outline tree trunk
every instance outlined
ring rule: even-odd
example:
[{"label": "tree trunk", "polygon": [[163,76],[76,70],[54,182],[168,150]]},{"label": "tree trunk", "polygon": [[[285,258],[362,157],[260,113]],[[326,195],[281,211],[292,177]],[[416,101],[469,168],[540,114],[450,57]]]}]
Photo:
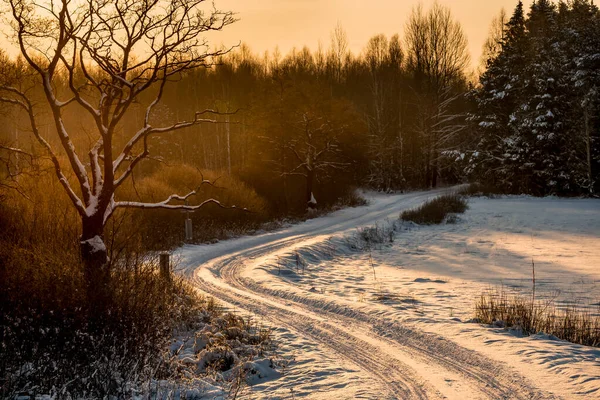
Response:
[{"label": "tree trunk", "polygon": [[95,216],[91,217],[82,217],[82,234],[80,242],[80,247],[82,259],[86,268],[92,270],[100,268],[107,264],[108,260],[106,247],[103,240],[103,234],[104,226],[102,222],[102,216]]},{"label": "tree trunk", "polygon": [[430,148],[426,149],[425,170],[425,174],[424,178],[425,188],[430,188],[431,182],[431,166],[430,157],[431,155]]},{"label": "tree trunk", "polygon": [[103,232],[104,228],[103,219],[103,215],[98,215],[82,218],[82,235],[80,241],[80,250],[82,259],[84,266],[84,275],[86,283],[89,304],[93,307],[98,309],[92,312],[98,312],[102,309],[102,305],[108,300],[109,292],[108,288],[109,280],[109,266],[107,250],[103,238]]},{"label": "tree trunk", "polygon": [[591,147],[591,139],[589,123],[589,115],[587,105],[584,109],[584,118],[585,134],[586,148],[587,170],[587,174],[589,189],[589,194],[592,195],[594,194],[594,186],[592,170]]},{"label": "tree trunk", "polygon": [[[228,175],[231,176],[231,155],[230,134],[230,124],[229,115],[227,115],[226,120],[226,126],[227,146],[227,155],[228,171]],[[229,113],[229,108],[228,111]]]}]

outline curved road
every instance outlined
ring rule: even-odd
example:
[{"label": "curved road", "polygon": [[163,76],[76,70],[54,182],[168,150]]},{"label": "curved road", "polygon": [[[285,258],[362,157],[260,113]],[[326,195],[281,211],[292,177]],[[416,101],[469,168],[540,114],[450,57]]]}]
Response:
[{"label": "curved road", "polygon": [[423,332],[396,322],[382,319],[338,303],[324,295],[312,295],[308,297],[294,291],[277,291],[259,284],[243,275],[244,269],[258,266],[266,256],[287,249],[313,245],[330,235],[339,234],[389,218],[397,218],[401,211],[415,206],[448,190],[440,189],[433,191],[378,197],[368,206],[338,211],[326,217],[313,219],[297,225],[270,233],[220,242],[214,245],[186,246],[181,251],[185,273],[191,277],[199,289],[222,301],[258,315],[278,326],[283,326],[325,347],[327,351],[353,364],[363,373],[373,378],[378,386],[372,398],[407,399],[453,398],[460,399],[543,399],[555,397],[534,386],[508,366],[492,360],[476,352],[464,348],[440,336]]}]

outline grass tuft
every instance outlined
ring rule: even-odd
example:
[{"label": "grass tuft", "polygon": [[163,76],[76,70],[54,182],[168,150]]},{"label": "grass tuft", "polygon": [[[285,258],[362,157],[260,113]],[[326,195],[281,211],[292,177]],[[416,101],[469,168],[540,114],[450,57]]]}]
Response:
[{"label": "grass tuft", "polygon": [[377,223],[373,226],[359,227],[354,234],[346,238],[347,242],[351,249],[362,251],[370,251],[374,249],[380,249],[384,246],[394,242],[396,228],[395,224],[387,221],[381,223]]},{"label": "grass tuft", "polygon": [[503,288],[485,291],[476,302],[475,309],[475,315],[478,322],[502,327],[518,329],[525,335],[544,333],[570,342],[588,346],[600,347],[600,316],[583,307],[571,306],[564,309],[558,309],[552,301],[535,301],[530,298],[519,295],[509,295]]},{"label": "grass tuft", "polygon": [[468,208],[467,200],[461,194],[449,194],[440,196],[428,201],[419,207],[405,211],[401,214],[400,218],[405,221],[411,221],[420,224],[439,224],[443,222],[445,218],[452,214],[464,213]]}]

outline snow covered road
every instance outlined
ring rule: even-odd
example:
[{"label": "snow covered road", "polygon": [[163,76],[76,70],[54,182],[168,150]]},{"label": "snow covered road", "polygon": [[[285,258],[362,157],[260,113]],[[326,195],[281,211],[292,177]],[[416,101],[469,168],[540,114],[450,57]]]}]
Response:
[{"label": "snow covered road", "polygon": [[[410,276],[410,272],[389,262],[394,249],[363,257],[344,253],[343,239],[359,227],[371,225],[378,221],[396,220],[400,212],[446,191],[439,190],[390,196],[374,195],[368,206],[343,210],[274,232],[221,242],[213,245],[187,246],[179,250],[184,270],[200,289],[232,307],[251,313],[273,326],[284,344],[282,352],[296,354],[296,359],[281,379],[252,386],[251,398],[369,398],[373,399],[446,398],[464,399],[513,398],[532,399],[561,398],[577,392],[556,384],[552,390],[535,374],[480,349],[473,337],[484,336],[487,329],[474,324],[465,324],[451,314],[440,323],[433,323],[428,308],[436,301],[412,299],[412,307],[406,307],[406,299],[390,295],[391,302],[382,293],[400,293],[401,289],[396,283],[398,274]],[[597,370],[587,371],[583,378],[588,384],[585,396],[596,395]],[[435,279],[440,273],[436,269],[434,279],[418,277],[408,282],[439,286],[451,280]],[[311,271],[305,273],[281,265],[294,257]],[[433,233],[426,229],[404,233],[400,242]],[[364,295],[374,292],[383,301],[369,302],[352,295],[354,290]],[[584,357],[591,357],[590,367],[599,368],[591,349]],[[464,324],[475,328],[476,335],[464,335]],[[371,268],[381,276],[368,281]],[[410,262],[412,255],[405,252],[400,261]],[[409,249],[414,242],[405,242],[402,249]],[[453,290],[461,291],[461,284],[455,284]],[[457,296],[439,296],[446,301]],[[436,307],[438,314],[446,305]],[[511,352],[504,348],[498,353]],[[436,287],[436,293],[444,293]]]}]

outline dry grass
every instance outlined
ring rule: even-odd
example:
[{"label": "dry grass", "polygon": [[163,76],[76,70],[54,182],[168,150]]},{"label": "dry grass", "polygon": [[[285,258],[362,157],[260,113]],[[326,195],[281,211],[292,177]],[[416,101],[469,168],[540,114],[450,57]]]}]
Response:
[{"label": "dry grass", "polygon": [[394,241],[396,231],[396,227],[393,222],[391,223],[386,221],[382,223],[377,223],[373,226],[359,227],[354,234],[346,238],[348,244],[353,250],[368,251],[382,248],[386,245],[393,243]]},{"label": "dry grass", "polygon": [[164,354],[174,330],[192,328],[203,313],[213,311],[208,302],[199,296],[181,280],[166,281],[159,276],[155,263],[149,259],[145,264],[113,266],[105,297],[90,299],[81,266],[76,263],[60,262],[40,254],[6,250],[2,254],[3,266],[0,271],[1,279],[5,284],[0,288],[0,342],[3,347],[0,358],[0,376],[2,380],[2,398],[12,397],[16,391],[32,394],[57,394],[63,392],[75,397],[102,397],[109,393],[123,396],[126,384],[136,384],[169,372],[164,363]]},{"label": "dry grass", "polygon": [[[154,255],[132,258],[135,262],[122,261],[113,264],[106,294],[100,303],[91,303],[80,264],[62,262],[38,252],[25,252],[21,249],[2,247],[0,258],[0,280],[4,283],[0,288],[0,398],[13,398],[18,394],[25,394],[33,398],[37,395],[49,395],[59,398],[129,398],[135,390],[140,391],[163,379],[176,384],[200,372],[209,376],[238,367],[245,360],[263,356],[270,348],[271,330],[252,319],[225,312],[214,300],[203,296],[181,278],[163,279],[158,272],[158,261]],[[213,336],[204,349],[216,355],[203,372],[182,363],[169,349],[174,337],[193,335],[205,331],[208,325]]]},{"label": "dry grass", "polygon": [[[190,165],[167,166],[143,178],[136,180],[134,185],[131,181],[118,192],[119,198],[135,201],[155,202],[162,201],[174,193],[185,194],[197,188],[204,179],[214,182],[214,186],[205,184],[201,186],[199,194],[190,199],[189,205],[194,205],[211,198],[219,200],[223,205],[247,208],[250,212],[238,210],[223,209],[211,204],[190,214],[194,228],[194,242],[209,242],[242,234],[259,228],[261,224],[268,220],[268,204],[255,191],[239,180],[221,171],[200,171]],[[124,219],[122,230],[126,233],[134,232],[140,246],[153,250],[169,248],[182,244],[184,237],[184,220],[186,216],[183,212],[167,210],[136,210],[119,214],[114,220]]]},{"label": "dry grass", "polygon": [[478,321],[485,324],[493,324],[500,326],[519,329],[526,335],[542,332],[570,342],[590,346],[600,346],[600,315],[591,313],[591,310],[583,307],[571,306],[564,309],[558,309],[553,301],[536,301],[531,298],[518,295],[509,295],[504,289],[495,289],[484,292],[477,301],[475,307],[475,315]]},{"label": "dry grass", "polygon": [[[108,395],[125,398],[132,387],[147,385],[150,380],[175,377],[177,372],[171,364],[172,357],[167,351],[175,331],[194,330],[196,325],[223,318],[225,314],[209,299],[203,298],[182,279],[164,280],[159,277],[156,257],[143,246],[144,235],[154,235],[168,244],[169,238],[155,226],[152,219],[146,220],[143,213],[124,213],[116,215],[107,228],[105,234],[112,262],[106,287],[97,291],[103,295],[91,299],[88,285],[84,278],[78,247],[79,219],[53,174],[49,173],[36,176],[21,176],[19,183],[26,198],[15,192],[2,192],[0,204],[0,323],[0,398],[14,398],[17,393],[49,394],[58,398],[104,398]],[[232,185],[234,190],[211,188],[207,196],[216,196],[219,192],[225,203],[256,208],[260,212],[264,204],[247,188]],[[149,179],[141,188],[155,188],[156,199],[171,190],[185,189],[177,177],[187,177],[191,171],[183,169],[176,173],[167,171],[155,180]],[[181,213],[159,215],[166,226],[176,226],[177,233],[184,231],[176,219]],[[229,210],[213,210],[218,218],[234,220],[239,214],[232,216]],[[264,332],[257,336],[263,341]]]},{"label": "dry grass", "polygon": [[405,221],[411,221],[420,224],[439,224],[443,222],[446,217],[452,214],[464,213],[469,208],[466,200],[462,195],[456,194],[449,194],[440,196],[428,201],[419,207],[405,211],[401,214],[400,218]]},{"label": "dry grass", "polygon": [[[239,180],[218,171],[200,171],[188,165],[175,165],[165,167],[144,177],[136,176],[135,185],[130,180],[120,189],[116,197],[125,200],[157,202],[165,200],[172,193],[185,194],[194,189],[205,179],[215,182],[215,186],[203,185],[199,194],[190,200],[190,204],[197,204],[209,198],[214,198],[226,205],[235,205],[241,208],[247,208],[250,212],[222,209],[212,204],[191,214],[194,227],[194,242],[209,242],[243,234],[260,228],[269,218],[267,203],[255,191]],[[13,191],[0,192],[0,224],[4,221],[16,226],[16,230],[3,233],[13,235],[12,240],[23,244],[32,243],[41,237],[46,238],[44,247],[55,246],[49,253],[78,252],[77,246],[80,229],[80,220],[69,199],[51,171],[33,175],[24,174],[19,180],[20,190],[25,196]],[[185,213],[169,210],[117,210],[105,229],[105,239],[111,258],[117,258],[137,250],[164,250],[183,244]]]}]

